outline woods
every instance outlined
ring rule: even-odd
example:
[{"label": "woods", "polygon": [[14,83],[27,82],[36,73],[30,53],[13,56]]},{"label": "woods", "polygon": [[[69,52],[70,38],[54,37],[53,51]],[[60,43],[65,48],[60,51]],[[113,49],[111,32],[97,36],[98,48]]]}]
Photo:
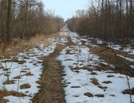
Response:
[{"label": "woods", "polygon": [[49,34],[54,33],[60,30],[60,29],[63,24],[63,19],[59,16],[56,15],[52,12],[44,10],[44,4],[39,0],[0,0],[0,37],[0,42],[8,42],[14,38],[26,39],[31,37],[37,34]]},{"label": "woods", "polygon": [[[134,103],[134,0],[75,0],[57,0],[0,0],[0,103]],[[80,6],[85,3],[89,5],[85,10],[81,10]],[[75,11],[75,15],[70,18],[68,13],[73,11]],[[47,10],[48,7],[56,10],[57,11]],[[66,23],[62,17],[58,16],[62,15],[66,21]],[[72,9],[78,8],[76,11]],[[56,11],[59,15],[55,15]]]},{"label": "woods", "polygon": [[99,38],[103,40],[114,42],[127,43],[131,43],[134,38],[134,0],[96,0],[96,2],[93,1],[89,4],[92,4],[83,14],[83,10],[79,11],[82,15],[78,15],[78,13],[76,13],[76,15],[67,21],[68,25],[68,26],[71,30],[76,32],[80,34],[81,35],[86,35],[92,37]]}]

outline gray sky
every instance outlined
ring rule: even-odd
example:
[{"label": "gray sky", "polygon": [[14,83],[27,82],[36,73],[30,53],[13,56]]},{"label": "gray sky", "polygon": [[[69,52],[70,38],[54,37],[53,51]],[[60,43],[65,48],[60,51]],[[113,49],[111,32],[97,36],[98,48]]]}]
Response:
[{"label": "gray sky", "polygon": [[75,16],[75,11],[78,10],[87,9],[89,4],[89,1],[88,3],[89,0],[40,0],[44,3],[45,7],[45,10],[50,10],[54,11],[55,14],[60,16],[64,18],[65,20],[72,17],[74,14]]}]

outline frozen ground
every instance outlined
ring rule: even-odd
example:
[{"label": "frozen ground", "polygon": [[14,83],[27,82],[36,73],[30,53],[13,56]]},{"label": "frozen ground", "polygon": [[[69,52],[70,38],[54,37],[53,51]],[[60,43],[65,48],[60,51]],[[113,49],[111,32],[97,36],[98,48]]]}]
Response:
[{"label": "frozen ground", "polygon": [[[70,36],[71,39],[74,44],[75,45],[68,46],[61,51],[59,57],[58,55],[56,59],[60,61],[62,66],[64,67],[63,74],[64,74],[62,83],[64,84],[65,96],[66,103],[130,103],[130,95],[121,93],[123,90],[128,89],[127,80],[126,76],[118,73],[115,74],[112,70],[102,71],[98,71],[94,68],[101,67],[100,64],[108,65],[110,68],[114,68],[114,66],[115,65],[106,63],[105,60],[100,60],[98,55],[90,53],[90,48],[86,45],[90,45],[90,47],[99,47],[99,45],[95,44],[94,44],[90,41],[94,38],[90,38],[80,37],[78,34],[70,32],[67,28],[63,28],[61,34]],[[43,44],[37,44],[41,49],[36,48],[36,46],[28,52],[20,53],[15,57],[13,57],[6,59],[6,58],[2,60],[1,59],[2,65],[0,65],[0,89],[6,89],[9,91],[23,92],[22,93],[26,95],[24,96],[19,97],[11,95],[4,97],[4,98],[9,100],[9,102],[7,103],[32,103],[31,99],[33,98],[35,94],[39,91],[38,85],[37,83],[40,78],[40,76],[42,72],[42,67],[43,57],[44,57],[51,54],[55,49],[57,43],[59,44],[63,44],[68,42],[68,40],[64,38],[59,38],[61,39],[53,37],[55,38],[50,38],[53,42],[51,46],[45,48]],[[127,52],[132,55],[134,54],[134,50],[130,47],[125,47],[127,48],[122,50],[122,51]],[[134,78],[132,78],[128,77],[132,89],[134,86]],[[133,62],[134,59],[122,56],[123,55],[117,55],[132,62]],[[122,47],[119,45],[114,45],[113,49],[119,50]],[[98,44],[104,43],[100,39],[96,39]],[[134,100],[134,96],[132,96],[133,102]],[[131,67],[134,67],[134,65],[131,65]],[[9,83],[5,82],[8,80]],[[85,44],[81,44],[83,43],[83,40]],[[28,84],[29,86],[26,85]]]},{"label": "frozen ground", "polygon": [[[55,38],[48,38],[51,39],[53,41],[51,46],[47,47],[44,47],[44,44],[42,44],[34,43],[36,44],[34,48],[30,49],[29,52],[20,53],[19,52],[17,56],[8,58],[6,59],[1,60],[0,71],[0,90],[8,90],[6,91],[8,94],[8,91],[15,91],[17,95],[17,93],[22,93],[25,95],[20,97],[15,95],[14,96],[12,95],[6,96],[3,98],[8,100],[10,101],[6,103],[32,103],[31,100],[34,96],[39,90],[39,84],[37,83],[39,80],[42,73],[42,65],[44,57],[50,55],[54,50],[56,46],[56,44],[63,44],[68,42],[68,40],[64,38],[60,38],[56,37],[57,38],[53,37]],[[39,46],[41,48],[35,48]]]},{"label": "frozen ground", "polygon": [[[110,64],[110,65],[103,60],[99,60],[99,56],[90,52],[90,47],[89,49],[86,45],[88,44],[89,45],[92,47],[97,47],[97,45],[92,44],[90,40],[92,39],[83,39],[79,37],[76,33],[69,32],[65,32],[71,37],[72,42],[74,42],[74,45],[69,46],[62,50],[60,54],[57,58],[60,62],[61,60],[61,64],[64,68],[64,79],[62,82],[64,83],[65,87],[64,86],[65,94],[65,99],[67,103],[130,103],[130,95],[121,93],[123,90],[128,89],[127,81],[126,76],[118,73],[116,75],[112,70],[102,71],[98,71],[94,69],[101,66],[98,64],[102,63],[109,66],[110,67],[114,68],[114,65]],[[131,88],[134,87],[134,78],[130,78],[129,81],[131,85]],[[117,44],[113,49],[119,50],[121,46],[117,46]],[[85,46],[82,46],[82,41],[85,41]],[[103,42],[98,39],[98,44],[102,43]],[[127,60],[134,61],[133,59],[127,58],[126,57]],[[130,47],[129,51],[131,49],[131,54],[133,54],[133,51]],[[124,58],[126,58],[120,55],[119,55],[120,57]],[[134,96],[132,96],[133,101],[134,100]],[[65,29],[65,31],[70,31],[66,29]],[[87,70],[85,69],[89,68],[89,70]]]}]

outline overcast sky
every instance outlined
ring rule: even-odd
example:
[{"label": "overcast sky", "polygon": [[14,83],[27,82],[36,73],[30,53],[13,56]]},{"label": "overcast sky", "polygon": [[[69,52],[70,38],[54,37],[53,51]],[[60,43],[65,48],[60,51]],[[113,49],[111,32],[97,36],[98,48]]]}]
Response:
[{"label": "overcast sky", "polygon": [[89,2],[88,1],[90,0],[40,0],[44,3],[45,6],[45,10],[53,10],[55,14],[60,16],[64,18],[65,20],[72,17],[74,14],[75,16],[75,11],[78,10],[87,9],[89,4]]}]

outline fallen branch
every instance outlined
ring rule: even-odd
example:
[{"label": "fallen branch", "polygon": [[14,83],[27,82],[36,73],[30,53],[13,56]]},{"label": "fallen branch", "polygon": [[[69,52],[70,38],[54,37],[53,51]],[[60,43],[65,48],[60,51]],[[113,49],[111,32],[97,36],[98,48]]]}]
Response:
[{"label": "fallen branch", "polygon": [[126,60],[124,60],[120,59],[120,58],[112,48],[108,47],[106,48],[109,48],[118,60],[124,65],[126,70],[127,70],[134,75],[134,71],[132,67],[130,66],[129,65]]}]

